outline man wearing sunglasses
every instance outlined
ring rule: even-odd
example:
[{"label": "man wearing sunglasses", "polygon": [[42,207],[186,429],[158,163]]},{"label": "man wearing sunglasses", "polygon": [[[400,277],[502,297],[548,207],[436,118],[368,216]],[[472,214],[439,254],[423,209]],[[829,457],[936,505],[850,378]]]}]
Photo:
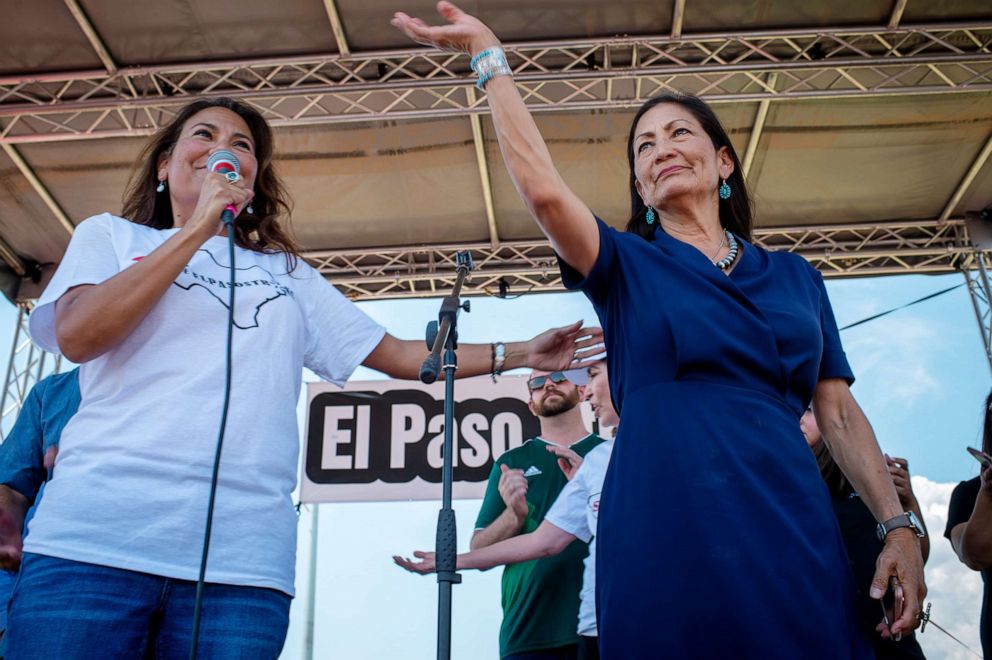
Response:
[{"label": "man wearing sunglasses", "polygon": [[[574,370],[569,372],[533,371],[528,382],[530,411],[539,419],[542,434],[503,454],[494,464],[471,542],[471,549],[476,550],[517,535],[534,531],[541,523],[567,481],[549,447],[569,447],[581,457],[603,441],[598,436],[589,434],[583,422],[579,405],[582,393],[576,380],[584,381],[584,371]],[[500,656],[502,660],[571,660],[577,657],[579,640],[575,625],[583,576],[583,561],[589,551],[586,544],[577,540],[557,555],[505,567],[502,580],[502,600],[504,616],[500,632]]]}]

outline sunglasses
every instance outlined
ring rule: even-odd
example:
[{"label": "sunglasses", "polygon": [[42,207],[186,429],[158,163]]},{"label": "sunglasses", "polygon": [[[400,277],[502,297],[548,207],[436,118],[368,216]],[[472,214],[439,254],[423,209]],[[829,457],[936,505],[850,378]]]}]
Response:
[{"label": "sunglasses", "polygon": [[549,379],[556,384],[570,380],[562,371],[555,371],[545,375],[537,376],[528,380],[527,385],[530,391],[535,391],[543,388]]}]

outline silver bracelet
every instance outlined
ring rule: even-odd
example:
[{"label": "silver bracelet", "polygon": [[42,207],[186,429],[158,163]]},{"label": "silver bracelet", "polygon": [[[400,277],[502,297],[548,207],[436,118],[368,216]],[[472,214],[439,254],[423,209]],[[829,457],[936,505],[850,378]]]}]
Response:
[{"label": "silver bracelet", "polygon": [[496,342],[492,344],[492,353],[493,357],[492,364],[492,377],[494,384],[496,381],[496,377],[501,375],[505,361],[505,346],[503,342]]},{"label": "silver bracelet", "polygon": [[471,69],[478,75],[477,86],[480,89],[484,89],[485,85],[495,77],[504,75],[512,76],[512,70],[508,63],[504,52],[501,47],[492,47],[482,51],[473,57],[470,63]]}]

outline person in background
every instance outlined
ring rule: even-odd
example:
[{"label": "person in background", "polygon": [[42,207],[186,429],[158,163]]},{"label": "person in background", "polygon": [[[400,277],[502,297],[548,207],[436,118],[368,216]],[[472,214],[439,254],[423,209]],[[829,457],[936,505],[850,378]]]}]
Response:
[{"label": "person in background", "polygon": [[67,372],[51,375],[41,380],[30,390],[25,398],[13,427],[0,446],[0,570],[0,635],[6,632],[7,604],[21,560],[25,524],[43,492],[44,484],[52,476],[59,441],[64,426],[77,411],[80,398],[77,368]]},{"label": "person in background", "polygon": [[[954,550],[961,562],[971,569],[980,572],[983,583],[983,596],[980,620],[980,635],[984,657],[992,659],[992,467],[982,465],[979,476],[959,483],[952,492],[949,506],[948,519],[944,534],[950,541]],[[986,457],[992,455],[992,392],[985,400],[982,442],[981,450]]]},{"label": "person in background", "polygon": [[[564,487],[540,525],[532,532],[515,536],[488,546],[458,555],[457,569],[488,569],[500,565],[516,564],[558,555],[578,539],[589,544],[582,582],[577,631],[580,638],[577,660],[595,660],[599,659],[595,604],[595,537],[599,507],[599,499],[613,447],[613,440],[607,440],[588,452],[584,459],[572,449],[550,444],[545,448],[558,457],[559,466],[569,481]],[[601,361],[589,366],[585,397],[590,403],[595,416],[603,427],[616,427],[620,421],[610,398],[606,361]],[[435,552],[414,551],[419,563],[400,556],[393,557],[395,563],[409,571],[424,574],[435,572]]]},{"label": "person in background", "polygon": [[[470,544],[473,551],[537,530],[567,482],[566,475],[559,469],[558,458],[566,449],[581,457],[603,442],[598,436],[587,433],[580,410],[580,388],[562,371],[533,371],[528,381],[529,409],[540,421],[540,435],[501,455],[493,467]],[[558,553],[531,561],[507,566],[503,573],[501,586],[503,615],[499,638],[500,657],[504,660],[570,660],[577,657],[579,639],[576,631],[583,562],[589,551],[584,543],[572,539]]]},{"label": "person in background", "polygon": [[[817,425],[816,419],[811,410],[807,410],[800,420],[800,427],[815,457],[822,478],[828,489],[847,552],[854,579],[858,618],[863,629],[870,638],[877,660],[921,660],[925,657],[914,633],[902,635],[898,641],[892,637],[886,627],[878,623],[880,612],[879,601],[870,597],[868,591],[882,543],[877,534],[877,523],[869,510],[833,459]],[[925,524],[919,504],[912,489],[907,460],[900,458],[893,458],[885,454],[886,462],[902,506],[908,511],[912,511],[925,530]],[[925,563],[929,555],[929,536],[921,539],[921,552]]]}]

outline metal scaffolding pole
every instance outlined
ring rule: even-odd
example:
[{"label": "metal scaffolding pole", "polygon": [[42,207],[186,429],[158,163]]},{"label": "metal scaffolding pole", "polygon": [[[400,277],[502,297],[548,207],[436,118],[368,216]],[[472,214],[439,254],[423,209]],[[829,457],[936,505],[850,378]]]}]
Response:
[{"label": "metal scaffolding pole", "polygon": [[990,314],[990,300],[992,300],[992,290],[989,285],[988,260],[982,252],[976,251],[975,257],[971,262],[970,266],[962,269],[978,324],[985,354],[991,371],[992,369],[992,314]]},{"label": "metal scaffolding pole", "polygon": [[17,415],[27,394],[38,381],[51,374],[59,372],[61,365],[61,356],[51,354],[39,348],[31,341],[27,331],[28,313],[22,307],[18,314],[6,374],[4,387],[0,396],[0,438],[5,437]]},{"label": "metal scaffolding pole", "polygon": [[989,272],[989,251],[992,247],[992,226],[978,214],[969,214],[965,220],[968,232],[969,253],[960,263],[961,271],[964,277],[978,325],[985,353],[991,371],[992,369],[992,298],[992,279]]}]

